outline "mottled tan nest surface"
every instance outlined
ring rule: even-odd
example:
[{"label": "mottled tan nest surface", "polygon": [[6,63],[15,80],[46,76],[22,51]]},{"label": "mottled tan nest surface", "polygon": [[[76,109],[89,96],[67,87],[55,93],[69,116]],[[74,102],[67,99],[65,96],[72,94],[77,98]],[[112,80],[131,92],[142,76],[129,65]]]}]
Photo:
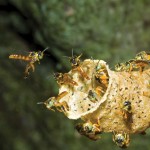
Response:
[{"label": "mottled tan nest surface", "polygon": [[[104,61],[100,60],[92,60],[88,59],[84,61],[80,65],[89,76],[90,80],[85,79],[81,76],[79,72],[75,72],[71,70],[69,73],[73,78],[74,81],[78,83],[78,85],[73,87],[66,85],[62,85],[59,90],[59,93],[66,91],[70,93],[61,99],[60,102],[66,101],[69,107],[69,112],[68,110],[66,114],[69,119],[77,119],[82,118],[85,122],[89,120],[93,123],[97,123],[98,119],[100,122],[101,130],[105,132],[110,132],[114,131],[118,132],[135,133],[139,133],[145,131],[149,127],[150,123],[150,95],[149,93],[150,69],[146,68],[143,72],[137,71],[126,72],[124,71],[120,72],[116,72],[109,69],[108,65]],[[109,80],[108,87],[103,96],[101,97],[96,97],[98,101],[93,102],[88,98],[88,94],[89,90],[92,90],[100,85],[95,79],[94,75],[96,66],[99,63],[105,65],[108,72]],[[131,102],[132,114],[131,112],[130,117],[128,120],[123,117],[122,110],[122,106],[121,108],[123,102],[128,100]]]}]

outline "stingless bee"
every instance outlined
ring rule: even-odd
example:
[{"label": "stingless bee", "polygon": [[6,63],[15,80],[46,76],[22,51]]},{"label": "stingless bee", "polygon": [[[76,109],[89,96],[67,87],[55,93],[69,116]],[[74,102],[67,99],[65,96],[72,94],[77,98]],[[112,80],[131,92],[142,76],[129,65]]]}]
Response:
[{"label": "stingless bee", "polygon": [[124,63],[119,63],[115,65],[115,70],[119,72],[120,71],[122,71],[131,72],[133,69],[134,68],[133,63],[134,60],[130,60]]},{"label": "stingless bee", "polygon": [[130,72],[134,70],[139,69],[140,72],[142,73],[145,67],[149,65],[149,61],[143,60],[139,60],[133,59],[131,60],[130,60],[124,63],[119,63],[116,65],[115,66],[115,70],[118,71],[123,71]]},{"label": "stingless bee", "polygon": [[95,140],[93,141],[100,139],[100,137],[101,136],[97,135],[102,133],[99,122],[98,124],[94,124],[89,121],[85,123],[80,123],[75,126],[77,127],[75,127],[80,134],[85,136],[91,139],[91,140]]},{"label": "stingless bee", "polygon": [[84,78],[88,80],[90,79],[87,74],[80,65],[81,61],[80,58],[82,55],[81,53],[79,56],[73,55],[73,50],[72,52],[72,57],[69,57],[69,61],[70,61],[72,67],[72,71],[76,71],[80,73],[78,74],[80,74],[82,78]]},{"label": "stingless bee", "polygon": [[90,101],[94,102],[94,103],[98,101],[96,92],[92,91],[94,90],[89,90],[88,95],[88,99],[89,97]]},{"label": "stingless bee", "polygon": [[129,119],[129,117],[132,113],[132,109],[131,102],[129,101],[125,101],[123,102],[122,111],[123,116],[125,119]]},{"label": "stingless bee", "polygon": [[149,61],[150,59],[150,53],[143,51],[142,51],[136,55],[135,59],[138,60],[145,60]]},{"label": "stingless bee", "polygon": [[[94,72],[92,76],[92,85],[92,89],[88,91],[88,97],[90,100],[90,101],[94,102],[94,103],[98,101],[97,97],[98,98],[99,98],[103,96],[108,85],[108,80],[109,80],[107,71],[105,66],[99,63],[99,60],[98,62],[95,68],[94,67]],[[96,88],[94,88],[94,84],[93,80],[94,81],[93,79],[95,79],[100,83],[100,86],[96,86]],[[93,77],[94,74],[94,78]]]},{"label": "stingless bee", "polygon": [[44,49],[43,51],[35,52],[29,52],[29,55],[27,56],[20,55],[14,54],[10,55],[9,58],[10,59],[17,59],[29,62],[26,66],[25,71],[25,78],[27,78],[28,74],[29,76],[30,70],[31,68],[34,73],[35,69],[35,65],[34,67],[35,62],[38,62],[40,65],[40,60],[43,59],[44,53],[48,48]]},{"label": "stingless bee", "polygon": [[107,88],[109,79],[108,74],[108,73],[105,66],[101,64],[100,65],[98,61],[98,65],[97,63],[95,70],[95,74],[93,75],[95,75],[95,79],[103,86],[106,88]]},{"label": "stingless bee", "polygon": [[77,82],[76,83],[73,79],[72,81],[72,77],[67,73],[62,74],[64,73],[60,73],[56,72],[55,74],[54,72],[54,77],[58,84],[60,86],[64,84],[71,86],[77,86],[78,85]]},{"label": "stingless bee", "polygon": [[129,144],[130,141],[129,134],[125,133],[121,133],[113,132],[113,140],[117,145],[118,146],[121,148],[126,148],[130,145]]},{"label": "stingless bee", "polygon": [[130,69],[129,70],[131,71],[135,69],[140,69],[138,70],[142,73],[145,67],[149,65],[149,61],[143,60],[130,60],[129,63],[130,64],[129,67]]},{"label": "stingless bee", "polygon": [[67,102],[63,101],[64,102],[59,102],[59,100],[66,96],[68,93],[67,91],[64,91],[61,93],[56,97],[51,97],[47,100],[44,102],[40,102],[36,104],[44,104],[45,105],[47,109],[54,111],[56,111],[52,108],[56,108],[58,111],[63,112],[69,111],[69,108]]},{"label": "stingless bee", "polygon": [[[97,86],[97,84],[95,89],[94,85],[94,79],[99,80],[97,81],[101,84],[104,84],[105,86],[105,82],[104,82],[106,79],[105,75],[101,75],[101,71],[102,72],[104,71],[104,67],[103,69],[99,63],[99,60],[98,63],[94,69],[95,72],[92,74],[92,90],[91,88],[88,92],[88,96],[86,97],[88,97],[90,101],[94,102],[94,103],[98,101],[97,97],[98,98],[99,98],[105,93],[104,88],[103,86]],[[94,78],[93,76],[94,74]]]},{"label": "stingless bee", "polygon": [[94,102],[94,103],[98,101],[97,97],[98,98],[99,97],[100,98],[104,93],[104,92],[101,86],[97,86],[94,92],[94,90],[89,90],[88,95],[88,99],[89,97],[90,101]]}]

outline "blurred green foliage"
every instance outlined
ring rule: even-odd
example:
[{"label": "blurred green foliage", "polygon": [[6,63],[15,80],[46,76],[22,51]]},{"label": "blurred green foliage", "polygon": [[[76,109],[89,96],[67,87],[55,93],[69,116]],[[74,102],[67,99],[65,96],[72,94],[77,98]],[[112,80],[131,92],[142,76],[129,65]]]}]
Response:
[{"label": "blurred green foliage", "polygon": [[[85,137],[79,135],[74,129],[75,121],[69,120],[62,114],[49,111],[43,106],[35,103],[45,100],[58,93],[58,87],[52,76],[52,72],[59,71],[66,72],[70,67],[67,58],[61,56],[70,56],[72,48],[75,54],[84,53],[83,58],[103,59],[109,63],[112,68],[117,61],[125,61],[133,57],[140,50],[150,50],[150,8],[150,0],[125,1],[115,0],[108,1],[104,0],[79,0],[81,1],[67,0],[63,1],[57,0],[0,0],[0,56],[1,60],[0,67],[0,116],[0,150],[30,150],[34,149],[39,150],[43,149],[62,150],[60,149],[71,150],[78,150],[103,149],[107,150],[112,149],[120,149],[111,141],[111,134],[102,134],[102,139],[95,142],[91,141]],[[27,53],[25,51],[41,50],[46,47],[50,47],[40,65],[37,64],[35,73],[31,74],[30,78],[23,80],[23,74],[25,66],[24,62],[12,60],[8,59],[9,54]],[[128,149],[140,149],[149,150],[149,141],[150,135],[148,131],[146,136],[136,135],[132,136],[131,145]]]}]

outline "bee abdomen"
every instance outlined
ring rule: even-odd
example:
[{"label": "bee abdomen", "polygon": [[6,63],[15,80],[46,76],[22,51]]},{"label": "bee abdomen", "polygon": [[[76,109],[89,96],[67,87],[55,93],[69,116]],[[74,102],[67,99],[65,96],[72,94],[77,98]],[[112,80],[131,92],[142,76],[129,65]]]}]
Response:
[{"label": "bee abdomen", "polygon": [[10,59],[18,59],[26,61],[30,61],[31,60],[30,57],[26,56],[18,55],[12,54],[14,55],[10,55],[9,58]]}]

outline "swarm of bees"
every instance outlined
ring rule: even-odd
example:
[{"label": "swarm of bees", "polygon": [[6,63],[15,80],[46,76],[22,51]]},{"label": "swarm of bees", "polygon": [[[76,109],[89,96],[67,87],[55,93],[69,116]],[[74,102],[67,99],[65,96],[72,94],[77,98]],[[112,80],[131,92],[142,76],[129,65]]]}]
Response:
[{"label": "swarm of bees", "polygon": [[[91,84],[87,91],[86,92],[86,97],[89,101],[95,105],[97,104],[98,100],[102,98],[106,92],[109,86],[109,74],[107,68],[105,64],[100,63],[100,61],[96,61],[96,63],[93,61],[92,75],[87,73],[89,72],[83,67],[81,59],[82,54],[78,55],[73,55],[73,51],[71,55],[73,56],[69,57],[68,56],[71,67],[72,67],[71,72],[67,73],[60,73],[58,72],[54,73],[54,78],[56,81],[60,89],[63,86],[68,87],[65,89],[80,90],[82,89],[78,87],[81,86],[79,82],[85,83],[82,85],[88,86],[87,82]],[[118,72],[126,72],[139,71],[141,74],[145,69],[145,68],[149,66],[150,58],[150,53],[146,53],[144,50],[136,55],[134,59],[128,61],[123,63],[119,63],[115,65],[115,71]],[[43,104],[47,107],[46,108],[53,111],[58,110],[59,112],[63,112],[67,117],[69,110],[70,112],[71,106],[65,101],[60,101],[63,99],[67,98],[70,92],[66,90],[59,92],[61,93],[57,96],[48,98],[47,100],[43,102],[39,102],[38,104]],[[100,119],[96,120],[96,124],[91,118],[92,121],[88,120],[83,123],[78,123],[75,127],[76,129],[80,134],[85,136],[92,140],[96,141],[96,140],[100,139],[100,135],[103,131],[100,125]],[[16,55],[10,55],[9,58],[12,59],[18,59],[23,60],[28,62],[28,63],[25,70],[25,77],[27,77],[30,73],[31,69],[34,73],[35,68],[35,64],[36,62],[40,63],[40,61],[43,57],[46,50],[45,48],[45,50],[37,52],[30,52],[28,56]],[[122,103],[118,105],[122,119],[126,123],[130,122],[132,125],[131,118],[132,118],[133,104],[131,99],[127,99],[127,100],[122,99],[121,101]],[[113,134],[113,141],[121,148],[125,148],[129,146],[130,141],[129,137],[129,133],[127,133],[123,131],[119,132],[111,131]],[[76,72],[80,80],[76,80],[73,76]],[[143,93],[143,95],[149,95],[149,93]],[[150,83],[148,86],[150,87]]]},{"label": "swarm of bees", "polygon": [[25,74],[24,78],[27,78],[30,73],[30,71],[31,69],[34,73],[35,69],[35,64],[37,61],[40,65],[40,60],[43,59],[44,53],[48,48],[47,48],[42,51],[35,52],[33,51],[34,52],[29,52],[29,54],[27,56],[15,54],[10,55],[9,58],[10,59],[16,59],[21,60],[29,62],[28,63],[26,66],[25,70]]}]

